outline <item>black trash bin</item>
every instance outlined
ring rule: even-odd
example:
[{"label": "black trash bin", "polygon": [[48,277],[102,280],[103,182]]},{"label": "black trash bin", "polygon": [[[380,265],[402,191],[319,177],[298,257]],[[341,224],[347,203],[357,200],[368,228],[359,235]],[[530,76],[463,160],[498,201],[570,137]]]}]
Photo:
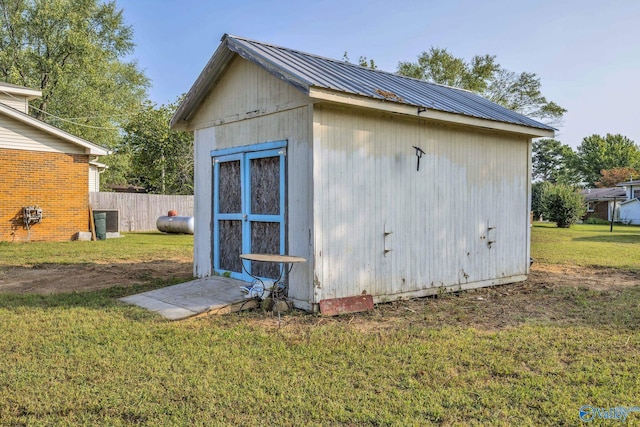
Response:
[{"label": "black trash bin", "polygon": [[107,213],[94,213],[94,220],[96,235],[97,240],[106,240],[106,221]]}]

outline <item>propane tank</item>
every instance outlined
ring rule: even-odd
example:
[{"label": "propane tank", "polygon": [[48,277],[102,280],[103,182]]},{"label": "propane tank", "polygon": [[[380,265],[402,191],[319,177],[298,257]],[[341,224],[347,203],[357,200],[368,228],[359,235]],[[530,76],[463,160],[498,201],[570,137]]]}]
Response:
[{"label": "propane tank", "polygon": [[158,230],[162,232],[168,233],[189,234],[194,234],[194,216],[162,216],[157,219],[156,224]]}]

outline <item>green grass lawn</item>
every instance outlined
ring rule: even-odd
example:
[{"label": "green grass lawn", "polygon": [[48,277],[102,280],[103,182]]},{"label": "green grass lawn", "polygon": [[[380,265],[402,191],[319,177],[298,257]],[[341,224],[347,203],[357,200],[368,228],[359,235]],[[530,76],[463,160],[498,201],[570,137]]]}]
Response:
[{"label": "green grass lawn", "polygon": [[535,223],[532,231],[531,246],[532,256],[541,263],[568,264],[583,266],[611,267],[636,270],[640,270],[640,227],[614,224],[612,233],[609,225],[596,225],[576,224],[567,229],[556,228],[554,223]]},{"label": "green grass lawn", "polygon": [[167,234],[156,232],[148,233],[124,233],[124,238],[108,239],[103,241],[29,242],[18,243],[0,242],[0,267],[12,265],[57,264],[72,264],[98,262],[106,263],[115,262],[135,261],[142,262],[150,260],[164,258],[164,259],[192,257],[193,251],[193,235]]},{"label": "green grass lawn", "polygon": [[[329,319],[297,312],[283,317],[282,328],[272,316],[259,311],[170,323],[147,311],[118,303],[116,298],[132,291],[119,287],[97,292],[51,295],[0,295],[0,425],[352,425],[579,425],[578,410],[584,404],[599,407],[640,406],[640,332],[640,286],[605,291],[519,285],[423,299],[412,304],[400,302],[378,306],[373,312]],[[532,231],[533,255],[539,262],[572,263],[638,268],[638,262],[613,255],[619,247],[637,246],[626,241],[639,237],[633,227],[608,237],[600,226],[584,226],[563,230],[536,225]],[[144,247],[164,253],[153,236],[128,236],[124,239],[73,247],[81,241],[63,247],[78,253],[59,262],[90,262],[95,255],[82,254],[103,243],[101,259],[120,260],[127,252],[139,259],[153,258],[159,254],[145,254]],[[0,260],[16,249],[22,262],[31,262],[30,248],[54,263],[59,244],[29,244],[22,246],[0,245]],[[506,327],[483,326],[482,319],[489,316],[484,304],[491,301],[504,310],[498,315],[511,321]],[[524,301],[554,315],[524,317],[514,309]],[[178,238],[171,250],[190,251]],[[640,413],[629,415],[629,423],[640,423]],[[514,288],[519,300],[508,295]],[[584,254],[574,260],[570,253]]]}]

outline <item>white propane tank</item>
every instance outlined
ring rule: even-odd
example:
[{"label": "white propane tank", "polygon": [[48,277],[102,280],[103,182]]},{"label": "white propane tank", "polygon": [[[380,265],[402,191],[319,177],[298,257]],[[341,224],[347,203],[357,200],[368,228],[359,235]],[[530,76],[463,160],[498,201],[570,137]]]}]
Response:
[{"label": "white propane tank", "polygon": [[158,230],[162,232],[171,233],[194,234],[194,217],[190,216],[162,216],[157,219],[156,224]]}]

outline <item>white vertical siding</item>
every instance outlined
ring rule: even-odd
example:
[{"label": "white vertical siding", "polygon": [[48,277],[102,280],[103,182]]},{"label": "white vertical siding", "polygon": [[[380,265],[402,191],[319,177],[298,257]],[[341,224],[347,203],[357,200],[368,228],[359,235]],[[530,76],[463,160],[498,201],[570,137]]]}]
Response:
[{"label": "white vertical siding", "polygon": [[[640,202],[636,198],[629,200],[625,201],[620,204],[619,217],[620,221],[624,223],[634,224],[635,225],[640,224]],[[609,213],[611,210],[609,208]]]},{"label": "white vertical siding", "polygon": [[[447,286],[521,279],[527,271],[528,251],[528,210],[529,146],[526,138],[445,126],[360,111],[316,107],[314,117],[314,187],[316,273],[321,289],[317,292],[322,300],[369,293],[382,299]],[[417,171],[414,144],[425,151]]]},{"label": "white vertical siding", "polygon": [[237,57],[229,65],[228,70],[210,93],[203,101],[195,115],[189,122],[188,126],[192,129],[197,129],[254,118],[263,115],[291,109],[297,107],[308,104],[309,100],[303,93],[271,75],[258,66]]},{"label": "white vertical siding", "polygon": [[212,221],[212,161],[209,152],[217,145],[215,128],[209,128],[196,131],[194,137],[194,244],[194,277],[206,277],[212,275],[212,256],[211,237],[213,228]]}]

